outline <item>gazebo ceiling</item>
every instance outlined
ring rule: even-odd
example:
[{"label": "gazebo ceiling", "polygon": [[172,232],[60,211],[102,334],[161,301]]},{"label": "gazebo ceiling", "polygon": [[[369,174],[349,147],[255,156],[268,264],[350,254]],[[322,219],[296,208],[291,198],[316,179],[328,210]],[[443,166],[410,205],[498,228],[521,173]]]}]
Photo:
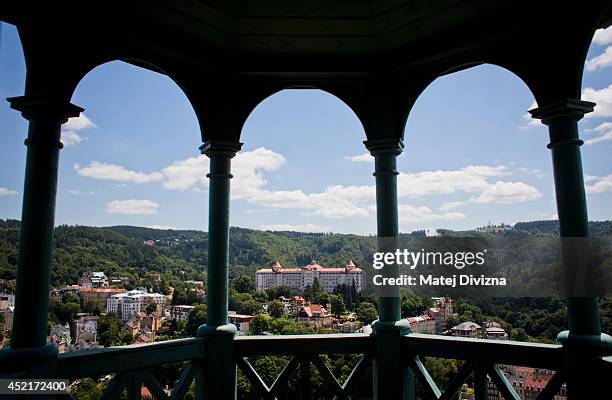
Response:
[{"label": "gazebo ceiling", "polygon": [[[0,3],[0,18],[18,26],[28,66],[27,93],[60,91],[67,96],[89,70],[107,61],[120,60],[168,74],[182,86],[199,87],[205,79],[208,90],[224,75],[216,91],[225,92],[228,85],[262,84],[250,78],[260,77],[268,79],[255,98],[282,87],[322,87],[321,82],[334,80],[335,91],[348,80],[362,84],[363,90],[368,91],[366,79],[388,80],[387,89],[397,86],[398,79],[404,81],[401,91],[413,97],[437,76],[480,63],[497,64],[514,72],[526,82],[539,100],[573,98],[579,94],[579,77],[594,29],[608,25],[612,20],[612,0],[586,0],[580,3],[572,2],[512,0],[316,0],[305,1],[273,0],[230,1],[226,0],[145,0],[125,2],[115,0],[87,5],[71,1],[43,4],[30,0]],[[238,76],[246,78],[240,84],[232,83]],[[359,89],[353,84],[351,97]]]},{"label": "gazebo ceiling", "polygon": [[502,6],[507,0],[472,1],[466,0],[437,0],[432,1],[402,0],[387,0],[383,1],[365,0],[355,1],[345,0],[281,1],[271,0],[238,2],[234,1],[191,1],[181,2],[162,0],[156,2],[155,12],[150,13],[161,23],[216,46],[236,52],[307,53],[381,53],[400,47],[478,18]]},{"label": "gazebo ceiling", "polygon": [[[130,2],[111,1],[87,6],[74,2],[56,2],[40,10],[41,5],[31,1],[8,2],[0,6],[0,17],[21,27],[22,33],[34,27],[38,36],[43,31],[47,41],[62,41],[66,51],[112,56],[115,52],[126,55],[135,54],[180,60],[243,73],[307,71],[324,71],[367,72],[378,69],[405,68],[484,46],[517,35],[533,39],[555,22],[555,3],[518,0],[335,0],[285,1],[273,0],[230,1],[212,0],[150,0]],[[593,0],[595,12],[601,14],[605,1]],[[574,12],[568,5],[560,13]],[[129,61],[138,64],[138,56]],[[34,7],[42,12],[32,13]],[[602,21],[611,20],[603,16]]]}]

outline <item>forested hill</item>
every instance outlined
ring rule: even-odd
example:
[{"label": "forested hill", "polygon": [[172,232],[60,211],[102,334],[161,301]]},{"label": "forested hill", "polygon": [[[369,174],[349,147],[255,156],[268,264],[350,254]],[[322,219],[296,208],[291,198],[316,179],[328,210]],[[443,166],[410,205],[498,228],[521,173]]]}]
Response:
[{"label": "forested hill", "polygon": [[[75,283],[83,271],[102,271],[111,276],[121,275],[136,279],[148,272],[157,272],[163,275],[166,281],[179,280],[204,280],[206,272],[207,233],[193,230],[162,230],[131,226],[98,227],[78,226],[60,226],[55,229],[54,242],[54,259],[52,273],[52,286],[56,287]],[[284,232],[271,232],[231,227],[230,244],[230,273],[232,277],[247,274],[252,276],[257,268],[268,266],[277,260],[284,266],[302,266],[314,260],[325,266],[341,266],[350,258],[372,251],[376,243],[376,237],[344,234]],[[18,248],[19,220],[0,220],[0,279],[15,279]],[[553,235],[558,231],[558,223],[549,221],[519,222],[513,231],[505,234],[516,234]],[[591,223],[591,231],[597,235],[612,235],[612,221]],[[424,232],[415,232],[411,234],[402,234],[403,238],[424,236]],[[154,241],[155,245],[145,245],[144,241]]]}]

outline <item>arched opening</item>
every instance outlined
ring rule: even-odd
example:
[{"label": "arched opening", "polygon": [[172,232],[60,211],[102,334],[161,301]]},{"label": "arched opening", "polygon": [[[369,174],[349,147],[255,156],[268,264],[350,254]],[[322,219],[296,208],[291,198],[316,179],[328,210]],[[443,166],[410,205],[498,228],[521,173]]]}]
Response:
[{"label": "arched opening", "polygon": [[[16,166],[15,168],[2,168],[0,172],[0,218],[13,219],[19,219],[20,215],[23,186],[23,175],[15,171],[22,171],[21,166],[25,164],[24,132],[27,132],[27,121],[21,117],[18,113],[11,109],[9,103],[3,100],[0,104],[0,119],[2,123],[4,135],[0,139],[2,146],[0,146],[0,158],[9,165]],[[2,99],[23,93],[25,78],[25,58],[16,27],[4,22],[0,22],[0,95]],[[3,278],[9,279],[10,274],[6,273]],[[4,273],[0,273],[1,279]]]},{"label": "arched opening", "polygon": [[[369,233],[375,230],[374,221],[370,216],[372,211],[368,207],[372,205],[371,178],[372,166],[367,162],[350,162],[356,157],[360,160],[373,160],[369,155],[365,156],[362,141],[366,138],[361,123],[349,107],[335,96],[321,90],[307,89],[287,89],[270,96],[257,106],[244,124],[241,139],[245,144],[233,163],[234,177],[232,192],[234,202],[232,219],[234,224],[258,229],[353,233]],[[256,153],[269,159],[261,158],[261,165],[255,164],[253,158]]]},{"label": "arched opening", "polygon": [[525,84],[515,75],[503,68],[491,65],[482,65],[440,77],[423,92],[412,109],[405,128],[405,151],[398,161],[401,174],[398,180],[400,204],[400,227],[405,231],[424,229],[442,229],[467,230],[492,224],[513,223],[523,220],[547,219],[554,214],[554,195],[551,191],[550,176],[550,160],[546,157],[547,131],[541,123],[528,117],[527,110],[536,107],[533,96]]},{"label": "arched opening", "polygon": [[[233,229],[230,240],[230,277],[229,308],[241,314],[254,314],[249,330],[250,334],[272,333],[276,335],[339,332],[344,325],[351,333],[377,319],[376,310],[370,299],[359,296],[354,280],[345,279],[344,267],[350,257],[359,265],[360,248],[374,245],[375,238],[367,235],[376,231],[375,192],[373,178],[373,160],[362,144],[365,134],[360,121],[349,107],[335,96],[321,90],[305,89],[287,89],[270,96],[257,106],[244,125],[241,138],[244,143],[243,150],[233,161],[232,202],[232,225],[247,227],[254,230]],[[262,357],[249,361],[269,386],[288,361],[281,357]],[[351,355],[333,355],[325,364],[342,383],[359,358]],[[371,373],[368,369],[358,377],[357,390],[364,394],[371,393]],[[253,396],[254,389],[240,370],[237,383],[241,397]],[[298,382],[295,376],[288,386],[287,398],[297,396]],[[325,397],[321,387],[314,386],[313,397]],[[274,271],[282,279],[271,282],[267,271]],[[262,300],[267,304],[268,313],[257,311]],[[346,317],[365,309],[359,316],[364,323],[355,322],[357,317]]]},{"label": "arched opening", "polygon": [[[549,140],[547,127],[530,118],[526,111],[536,107],[533,95],[519,78],[505,69],[490,65],[483,65],[441,77],[432,83],[419,98],[412,110],[406,126],[404,155],[399,159],[398,189],[400,200],[400,224],[405,231],[424,230],[429,234],[439,233],[440,229],[451,229],[454,235],[504,238],[524,236],[557,243],[558,227],[550,152],[546,147]],[[454,336],[525,341],[554,342],[559,332],[567,328],[566,300],[560,291],[557,297],[461,298],[453,300],[453,315],[445,321],[447,333]],[[604,191],[606,177],[589,177],[589,169],[607,164],[601,154],[593,156],[594,160],[586,161],[590,151],[588,143],[584,154],[586,179],[593,185],[601,181],[598,191],[591,186],[591,193]],[[582,122],[595,134],[606,136],[602,129],[605,107],[600,107],[593,117],[588,117]],[[438,360],[426,359],[428,369],[442,384],[448,381],[448,371],[444,374]],[[421,297],[402,300],[402,312],[421,312],[413,305],[431,300]],[[511,368],[503,371],[510,381],[517,372]],[[588,93],[593,89],[584,89],[583,100],[595,100]],[[542,267],[545,261],[530,261],[529,267]],[[609,312],[603,306],[608,303],[604,298],[602,305],[602,315]],[[609,206],[602,216],[609,219]],[[528,247],[538,249],[535,240]],[[547,381],[553,378],[551,374],[542,378]],[[458,366],[449,361],[450,369]],[[603,143],[607,139],[603,138],[594,141]],[[553,285],[553,277],[546,283]],[[545,254],[541,249],[534,254]],[[523,262],[517,257],[516,264]]]},{"label": "arched opening", "polygon": [[587,114],[580,122],[580,132],[584,144],[581,148],[583,160],[583,166],[590,220],[604,221],[610,219],[610,212],[609,205],[612,201],[612,170],[608,161],[612,140],[612,80],[611,76],[612,64],[612,27],[596,30],[588,52],[582,82],[582,99],[596,103],[594,112]]}]

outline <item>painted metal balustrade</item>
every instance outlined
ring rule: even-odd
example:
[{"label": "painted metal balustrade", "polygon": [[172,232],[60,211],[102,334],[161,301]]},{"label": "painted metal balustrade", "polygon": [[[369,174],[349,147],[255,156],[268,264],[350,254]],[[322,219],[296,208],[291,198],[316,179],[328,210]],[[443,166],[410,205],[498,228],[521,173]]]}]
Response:
[{"label": "painted metal balustrade", "polygon": [[[514,365],[557,371],[537,400],[553,399],[565,381],[564,370],[565,349],[560,345],[488,340],[419,334],[404,335],[401,346],[401,354],[406,366],[410,368],[428,397],[434,399],[451,399],[472,376],[476,399],[487,399],[489,378],[506,400],[520,398],[499,368],[497,364]],[[239,336],[234,338],[235,362],[252,386],[254,392],[263,399],[283,399],[283,390],[297,373],[302,399],[311,398],[311,365],[318,371],[329,398],[350,399],[355,379],[363,374],[375,359],[375,337],[364,334],[329,334],[324,335],[268,336]],[[57,359],[56,377],[71,380],[115,374],[104,393],[103,399],[117,399],[127,390],[127,399],[140,399],[141,387],[145,385],[156,399],[182,399],[201,368],[205,368],[207,339],[190,338],[142,345],[134,345],[62,354]],[[435,357],[465,361],[457,373],[443,389],[438,387],[421,361],[425,357]],[[265,383],[250,362],[254,356],[289,356],[289,361],[271,385]],[[362,355],[343,384],[338,381],[321,357],[324,354],[357,354]],[[151,371],[157,365],[187,362],[180,377],[169,396],[162,388]],[[591,368],[602,370],[604,375],[612,376],[612,357],[593,356]],[[236,388],[226,387],[227,392]]]}]

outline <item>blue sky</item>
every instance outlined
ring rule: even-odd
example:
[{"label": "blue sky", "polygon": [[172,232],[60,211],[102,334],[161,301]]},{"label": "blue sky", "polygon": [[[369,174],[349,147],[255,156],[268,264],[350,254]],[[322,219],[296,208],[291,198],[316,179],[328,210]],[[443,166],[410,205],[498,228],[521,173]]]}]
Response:
[{"label": "blue sky", "polygon": [[[421,95],[410,116],[406,128],[404,153],[399,159],[400,226],[404,232],[423,228],[466,229],[493,223],[556,218],[547,129],[525,117],[528,109],[533,106],[533,97],[519,78],[496,66],[481,66],[438,79]],[[59,180],[56,223],[105,226],[119,224],[207,229],[207,160],[199,154],[200,138],[196,118],[185,96],[169,78],[118,61],[98,67],[85,77],[74,94],[72,102],[86,109],[83,117],[71,120],[64,127]],[[270,97],[257,107],[243,128],[243,150],[234,160],[234,179],[232,183],[231,225],[259,229],[280,229],[358,233],[375,233],[373,164],[361,143],[365,138],[362,126],[349,108],[333,96],[317,90],[287,90]],[[611,219],[612,171],[609,160],[612,147],[612,29],[598,32],[590,50],[583,82],[583,98],[598,102],[597,111],[580,123],[584,144],[582,151],[591,220]],[[25,158],[26,121],[5,102],[0,102],[0,218],[20,218]],[[22,95],[25,75],[23,55],[15,28],[3,23],[0,44],[0,98]]]}]

